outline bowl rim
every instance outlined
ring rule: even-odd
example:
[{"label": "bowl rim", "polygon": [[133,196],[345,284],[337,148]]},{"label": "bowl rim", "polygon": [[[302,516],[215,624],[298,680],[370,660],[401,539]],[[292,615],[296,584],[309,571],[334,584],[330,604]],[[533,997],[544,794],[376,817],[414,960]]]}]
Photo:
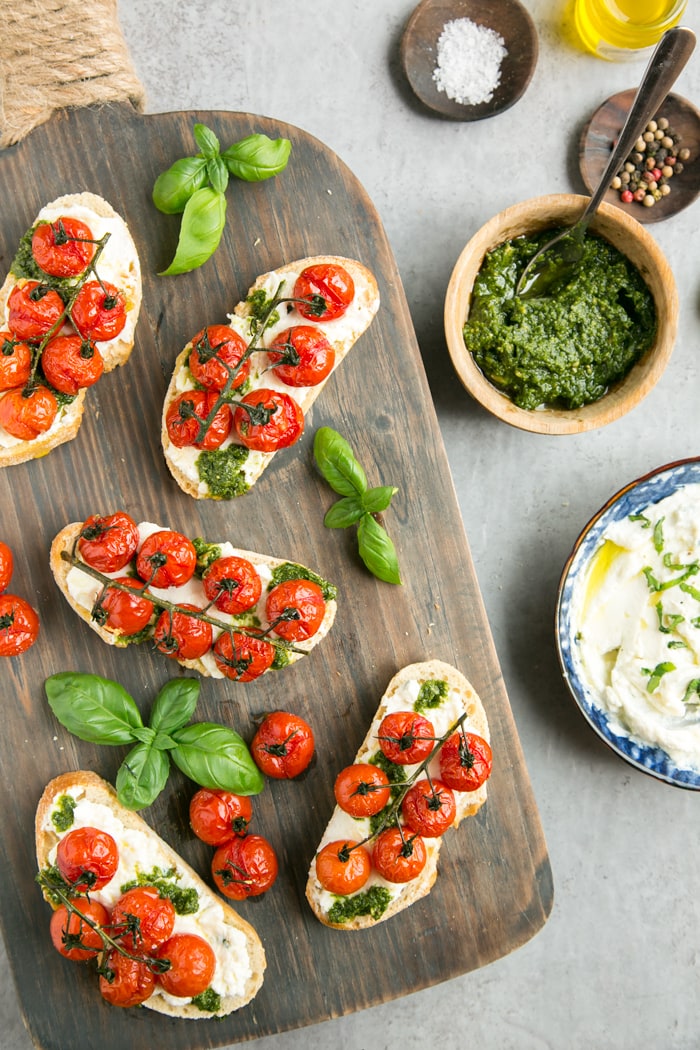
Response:
[{"label": "bowl rim", "polygon": [[[589,227],[622,251],[619,241],[626,237],[628,250],[623,252],[648,281],[653,276],[656,288],[651,287],[657,313],[657,333],[654,343],[628,374],[597,401],[577,409],[548,408],[528,410],[519,407],[489,381],[477,366],[464,343],[462,328],[468,314],[474,280],[488,251],[507,240],[526,232],[536,232],[572,220],[590,199],[581,194],[549,194],[512,205],[495,215],[472,236],[460,253],[449,280],[444,305],[444,329],[449,353],[460,380],[472,397],[497,418],[519,429],[535,433],[558,435],[582,433],[606,425],[623,416],[644,399],[658,382],[670,359],[676,339],[678,323],[678,294],[675,279],[663,252],[652,235],[642,224],[613,205],[602,202]],[[615,233],[616,240],[605,234]]]},{"label": "bowl rim", "polygon": [[[666,481],[669,485],[654,498],[642,496],[637,505],[640,509],[656,502],[689,483],[700,483],[700,455],[675,460],[653,469],[623,486],[609,498],[581,529],[564,564],[558,585],[555,612],[555,632],[557,655],[561,673],[571,698],[591,729],[616,754],[639,771],[673,786],[700,791],[700,770],[677,766],[663,748],[646,743],[618,726],[611,726],[608,712],[596,703],[594,693],[581,682],[576,673],[570,617],[570,608],[576,572],[582,570],[597,548],[599,536],[614,508],[628,495],[637,491],[643,493]],[[678,477],[685,471],[698,476],[689,479]],[[584,550],[584,543],[591,537],[591,550]]]}]

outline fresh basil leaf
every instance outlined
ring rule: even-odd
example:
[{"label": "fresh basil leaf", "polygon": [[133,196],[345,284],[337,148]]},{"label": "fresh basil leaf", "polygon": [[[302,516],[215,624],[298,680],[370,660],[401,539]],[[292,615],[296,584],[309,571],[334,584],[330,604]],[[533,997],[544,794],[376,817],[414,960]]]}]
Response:
[{"label": "fresh basil leaf", "polygon": [[224,161],[229,171],[235,176],[243,180],[252,182],[261,181],[279,174],[286,167],[291,149],[291,141],[281,138],[273,141],[266,135],[257,133],[250,135],[229,147],[222,155]]},{"label": "fresh basil leaf", "polygon": [[153,190],[152,196],[155,206],[162,212],[168,214],[178,214],[183,212],[188,201],[195,191],[205,186],[207,181],[207,162],[202,156],[183,158],[177,161],[165,172],[156,179]]},{"label": "fresh basil leaf", "polygon": [[195,140],[205,159],[208,160],[218,155],[220,151],[220,144],[218,138],[212,130],[202,123],[196,123],[193,129]]},{"label": "fresh basil leaf", "polygon": [[255,764],[243,739],[233,729],[212,723],[203,722],[192,724],[171,733],[178,746],[170,752],[173,761],[184,774],[201,786],[213,789],[219,788],[243,795],[254,795],[259,793],[264,785],[264,778]]},{"label": "fresh basil leaf", "polygon": [[73,734],[83,740],[94,743],[114,745],[133,743],[136,737],[135,731],[143,728],[143,723],[136,703],[121,685],[96,675],[71,672],[62,672],[49,677],[44,684],[49,704],[58,721]]},{"label": "fresh basil leaf", "polygon": [[134,738],[150,746],[155,738],[156,732],[152,728],[146,727],[141,727],[134,730]]},{"label": "fresh basil leaf", "polygon": [[393,542],[383,527],[378,524],[370,514],[365,514],[358,525],[358,534],[359,554],[366,567],[378,578],[386,583],[401,584],[400,574],[397,557]]},{"label": "fresh basil leaf", "polygon": [[169,734],[161,732],[157,732],[152,741],[152,747],[159,750],[164,751],[172,750],[177,746],[177,742]]},{"label": "fresh basil leaf", "polygon": [[161,275],[170,275],[186,273],[199,267],[211,257],[218,246],[225,225],[226,207],[226,196],[209,187],[204,187],[196,191],[188,201],[184,209],[178,243],[174,258],[166,270],[161,271]]},{"label": "fresh basil leaf", "polygon": [[319,469],[327,482],[339,495],[347,497],[361,495],[367,490],[367,481],[363,468],[355,457],[350,445],[339,433],[329,427],[321,427],[316,432],[314,439],[314,456]]},{"label": "fresh basil leaf", "polygon": [[324,525],[328,528],[345,528],[358,522],[365,512],[361,499],[355,496],[351,496],[342,498],[332,505],[327,512],[324,518]]},{"label": "fresh basil leaf", "polygon": [[130,751],[118,771],[115,785],[119,801],[129,810],[140,810],[152,804],[166,785],[170,769],[170,765],[167,752],[156,749],[145,743],[140,743]]},{"label": "fresh basil leaf", "polygon": [[391,486],[379,486],[370,489],[363,494],[361,502],[364,510],[370,513],[380,513],[388,508],[394,495],[398,492],[398,488]]},{"label": "fresh basil leaf", "polygon": [[210,183],[214,190],[220,193],[225,193],[229,179],[229,172],[222,158],[218,154],[207,161],[207,173]]},{"label": "fresh basil leaf", "polygon": [[175,729],[182,727],[189,721],[194,713],[200,693],[200,684],[198,680],[190,678],[175,678],[167,682],[160,690],[153,704],[149,723],[153,730],[164,733],[170,733]]}]

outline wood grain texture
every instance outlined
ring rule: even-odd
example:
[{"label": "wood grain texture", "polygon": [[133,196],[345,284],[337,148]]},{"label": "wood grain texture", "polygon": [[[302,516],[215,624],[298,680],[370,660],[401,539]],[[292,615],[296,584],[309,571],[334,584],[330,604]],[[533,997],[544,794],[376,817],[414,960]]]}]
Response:
[{"label": "wood grain texture", "polygon": [[[37,605],[41,619],[41,640],[21,658],[3,661],[4,729],[0,743],[0,781],[5,801],[0,869],[6,905],[1,920],[23,1010],[36,1045],[52,1050],[79,1043],[108,1050],[177,1050],[220,1046],[324,1020],[407,994],[491,962],[527,941],[543,926],[552,904],[551,872],[541,828],[481,599],[423,367],[395,262],[372,203],[339,157],[297,128],[244,114],[200,112],[139,117],[127,105],[63,112],[0,157],[3,202],[0,229],[0,269],[7,271],[20,237],[43,203],[62,193],[90,189],[103,195],[130,223],[144,270],[144,300],[131,361],[91,389],[79,437],[40,460],[8,469],[0,475],[2,538],[16,550],[14,589]],[[317,765],[303,782],[269,784],[254,801],[254,828],[270,838],[280,855],[282,873],[273,891],[239,910],[258,930],[269,958],[265,984],[251,1005],[221,1022],[176,1022],[144,1010],[119,1011],[102,1003],[90,970],[65,963],[48,945],[49,911],[34,883],[33,810],[47,780],[68,769],[91,768],[112,782],[125,751],[78,742],[55,722],[43,695],[44,678],[60,670],[91,671],[122,683],[146,714],[158,689],[179,667],[146,647],[121,652],[105,645],[75,616],[52,582],[47,562],[51,538],[67,522],[118,509],[183,531],[304,562],[339,585],[339,612],[331,635],[303,662],[248,685],[203,679],[196,720],[223,721],[250,740],[258,715],[283,706],[309,719],[319,741]],[[258,274],[286,261],[319,253],[343,254],[361,259],[378,277],[382,302],[378,316],[316,402],[302,442],[278,457],[251,493],[231,503],[192,501],[171,479],[160,449],[159,418],[173,361],[186,340],[204,324],[222,322]],[[402,665],[431,657],[451,662],[466,674],[482,697],[491,725],[495,767],[485,807],[444,842],[439,879],[432,894],[393,921],[361,934],[343,934],[319,925],[303,899],[307,869],[333,805],[332,784],[337,771],[352,758],[389,680]],[[155,176],[179,156],[193,151],[192,126],[198,119],[210,125],[225,145],[256,130],[293,140],[289,169],[269,183],[231,185],[226,232],[215,258],[189,276],[158,278],[174,252],[179,220],[159,214],[149,199]],[[360,565],[352,532],[329,532],[321,522],[334,495],[312,467],[312,433],[324,423],[344,432],[374,483],[393,483],[401,489],[385,518],[399,553],[405,584],[399,588],[378,582]],[[206,878],[212,853],[187,828],[187,809],[194,785],[174,772],[167,790],[143,816]],[[368,950],[381,965],[366,966]]]}]

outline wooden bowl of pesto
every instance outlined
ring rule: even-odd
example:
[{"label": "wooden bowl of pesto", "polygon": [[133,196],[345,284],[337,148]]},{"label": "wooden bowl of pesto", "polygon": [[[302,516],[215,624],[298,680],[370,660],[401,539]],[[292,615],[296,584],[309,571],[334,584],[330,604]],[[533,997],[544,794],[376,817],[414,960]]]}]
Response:
[{"label": "wooden bowl of pesto", "polygon": [[446,337],[453,364],[466,390],[494,416],[522,430],[551,435],[580,433],[601,427],[627,414],[651,391],[663,373],[672,352],[677,330],[678,300],[674,276],[656,241],[638,221],[610,204],[602,203],[586,234],[586,256],[574,279],[551,295],[525,300],[513,296],[517,279],[537,246],[555,230],[573,224],[587,205],[587,196],[563,194],[534,198],[508,208],[488,221],[465,246],[452,272],[446,295],[444,317]]}]

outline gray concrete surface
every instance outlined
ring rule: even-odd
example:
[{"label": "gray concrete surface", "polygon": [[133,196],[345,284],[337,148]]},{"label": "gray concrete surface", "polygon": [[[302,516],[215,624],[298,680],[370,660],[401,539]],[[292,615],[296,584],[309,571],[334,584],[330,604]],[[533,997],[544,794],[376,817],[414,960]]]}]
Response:
[{"label": "gray concrete surface", "polygon": [[[397,260],[429,378],[478,575],[548,841],[555,882],[555,906],[547,925],[525,947],[482,970],[373,1010],[255,1042],[256,1050],[318,1050],[334,1044],[348,1050],[478,1047],[482,1050],[696,1050],[700,1045],[700,838],[697,832],[700,796],[658,783],[614,757],[590,732],[567,695],[558,671],[553,634],[553,610],[559,573],[581,527],[609,496],[628,481],[668,461],[700,453],[699,369],[700,339],[699,204],[651,228],[674,269],[681,299],[680,332],[671,365],[657,388],[635,412],[607,428],[579,437],[541,437],[517,431],[489,418],[462,390],[450,365],[442,330],[443,299],[451,270],[465,242],[481,224],[508,204],[547,192],[581,190],[576,167],[578,132],[605,97],[637,83],[646,63],[609,64],[583,53],[572,42],[570,4],[553,0],[525,0],[540,33],[540,59],[531,86],[519,105],[491,120],[469,125],[441,121],[414,103],[401,76],[398,46],[413,0],[190,0],[119,0],[119,17],[152,112],[195,108],[243,110],[287,121],[315,135],[340,155],[364,185],[380,213]],[[30,1042],[17,1011],[9,976],[0,986],[0,1045],[6,1050],[29,1050]],[[700,50],[675,86],[678,94],[700,102]],[[693,0],[685,22],[700,31],[700,4]]]}]

